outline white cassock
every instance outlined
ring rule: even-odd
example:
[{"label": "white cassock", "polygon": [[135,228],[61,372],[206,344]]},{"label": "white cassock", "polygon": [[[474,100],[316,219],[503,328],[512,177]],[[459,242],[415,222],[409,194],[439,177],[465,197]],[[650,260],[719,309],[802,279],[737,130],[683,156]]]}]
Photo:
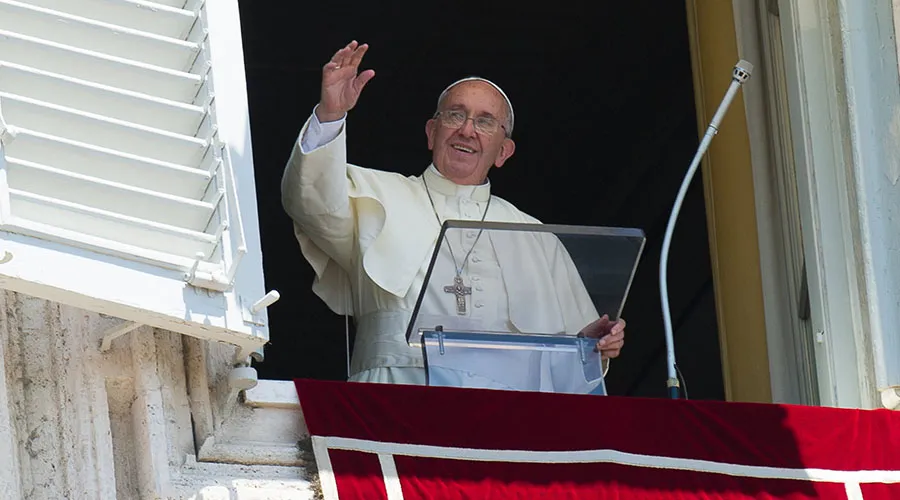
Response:
[{"label": "white cassock", "polygon": [[[295,234],[303,254],[316,273],[313,291],[336,313],[354,316],[357,330],[351,364],[349,381],[423,385],[426,381],[422,348],[409,346],[405,334],[439,236],[440,220],[480,220],[490,198],[486,221],[540,223],[490,191],[490,182],[475,186],[458,185],[443,177],[432,164],[419,176],[406,177],[396,173],[364,168],[346,163],[346,121],[319,123],[314,112],[302,129],[284,173],[282,184],[282,202],[294,222]],[[489,230],[476,239],[478,231],[458,230],[447,233],[457,264],[475,243],[462,278],[473,289],[467,299],[466,318],[489,331],[575,334],[599,317],[569,256],[555,237],[553,246],[537,233],[519,233],[513,238],[492,236]],[[600,382],[585,382],[580,362],[553,369],[553,360],[539,353],[505,352],[487,362],[492,371],[473,358],[473,369],[442,370],[443,383],[465,387],[513,389],[512,380],[538,377],[542,391],[588,393]],[[435,268],[448,271],[445,276],[432,276],[421,310],[456,317],[456,297],[443,291],[443,286],[452,284],[454,266],[445,242],[438,257],[448,262]],[[426,184],[434,203],[434,210],[426,192]]]}]

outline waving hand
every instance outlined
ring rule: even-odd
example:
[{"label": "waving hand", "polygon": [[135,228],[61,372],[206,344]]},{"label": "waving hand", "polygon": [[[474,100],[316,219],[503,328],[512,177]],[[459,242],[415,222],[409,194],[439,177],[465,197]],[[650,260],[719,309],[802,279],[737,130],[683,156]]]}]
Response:
[{"label": "waving hand", "polygon": [[359,66],[368,48],[367,44],[359,45],[356,41],[352,41],[348,45],[337,51],[331,59],[323,68],[320,103],[316,111],[317,118],[323,122],[338,120],[347,112],[355,106],[364,87],[375,75],[374,70],[368,69],[358,74]]}]

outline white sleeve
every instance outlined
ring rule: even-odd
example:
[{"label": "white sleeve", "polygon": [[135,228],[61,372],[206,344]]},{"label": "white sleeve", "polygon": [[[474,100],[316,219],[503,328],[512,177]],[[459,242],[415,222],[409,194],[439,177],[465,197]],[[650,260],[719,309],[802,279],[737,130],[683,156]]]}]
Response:
[{"label": "white sleeve", "polygon": [[319,121],[314,108],[309,126],[301,139],[300,148],[302,153],[307,154],[317,149],[326,145],[335,139],[338,135],[346,117],[346,112],[340,120],[322,123]]}]

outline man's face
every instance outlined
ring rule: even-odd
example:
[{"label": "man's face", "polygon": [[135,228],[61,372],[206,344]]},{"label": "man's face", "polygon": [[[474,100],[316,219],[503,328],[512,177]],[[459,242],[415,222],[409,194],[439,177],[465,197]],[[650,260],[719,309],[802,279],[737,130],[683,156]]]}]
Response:
[{"label": "man's face", "polygon": [[[485,133],[476,129],[476,120],[483,125],[492,120],[505,127],[507,123],[507,107],[501,94],[488,83],[476,81],[469,81],[456,85],[447,94],[439,109],[441,115],[428,121],[425,126],[429,149],[433,152],[433,163],[444,176],[458,184],[475,185],[483,183],[487,176],[489,169],[493,166],[501,167],[514,152],[515,144],[511,139],[507,138],[505,128],[498,126],[493,134]],[[457,116],[466,115],[465,121],[459,127],[447,126],[442,117],[456,111]]]}]

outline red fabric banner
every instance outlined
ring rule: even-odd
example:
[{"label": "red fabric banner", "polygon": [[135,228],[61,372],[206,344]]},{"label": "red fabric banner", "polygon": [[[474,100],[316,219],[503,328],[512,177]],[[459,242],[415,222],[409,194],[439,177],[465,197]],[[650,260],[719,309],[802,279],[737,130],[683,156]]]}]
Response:
[{"label": "red fabric banner", "polygon": [[326,499],[504,499],[508,498],[649,499],[900,499],[900,413],[883,410],[856,410],[798,406],[611,397],[295,380],[306,424],[311,436]]}]

